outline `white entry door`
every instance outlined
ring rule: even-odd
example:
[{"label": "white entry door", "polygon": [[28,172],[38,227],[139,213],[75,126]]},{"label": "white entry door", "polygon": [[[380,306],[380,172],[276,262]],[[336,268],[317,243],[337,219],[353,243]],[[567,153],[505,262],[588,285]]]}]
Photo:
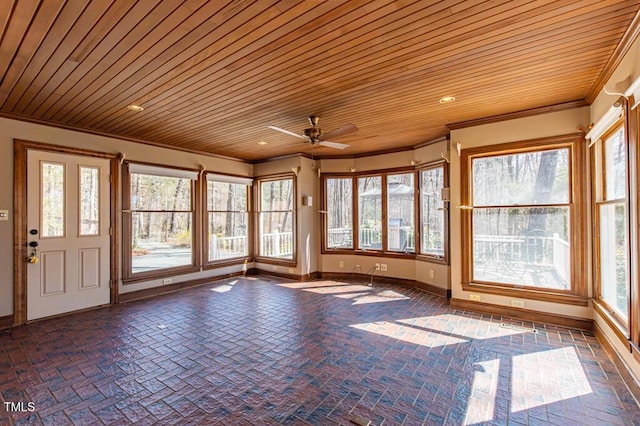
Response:
[{"label": "white entry door", "polygon": [[[27,168],[27,239],[31,245],[37,243],[37,262],[27,264],[27,321],[110,303],[110,238],[109,234],[110,208],[109,160],[98,158],[29,150]],[[33,247],[28,247],[30,255]]]}]

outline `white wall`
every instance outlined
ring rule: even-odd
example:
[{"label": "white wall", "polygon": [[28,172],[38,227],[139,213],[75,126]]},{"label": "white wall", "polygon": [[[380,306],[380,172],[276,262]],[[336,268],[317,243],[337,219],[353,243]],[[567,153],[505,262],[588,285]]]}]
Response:
[{"label": "white wall", "polygon": [[[461,187],[460,183],[461,175],[460,160],[457,154],[456,144],[460,142],[463,149],[555,136],[564,135],[575,133],[578,127],[586,127],[589,120],[589,109],[586,107],[570,110],[482,125],[452,131],[450,140],[451,150],[450,176],[451,180],[450,226],[451,232],[450,248],[451,258],[451,278],[452,298],[469,300],[469,293],[462,290],[461,280],[462,263],[461,254],[462,249],[460,231],[461,227],[460,202]],[[531,300],[527,299],[526,308],[538,311],[584,318],[592,318],[592,308]],[[482,302],[510,307],[510,298],[498,295],[481,294]]]},{"label": "white wall", "polygon": [[[248,176],[252,176],[254,166],[243,162],[173,150],[101,136],[3,118],[0,118],[0,210],[9,210],[9,221],[0,221],[0,317],[13,314],[13,140],[17,139],[85,149],[109,153],[125,152],[127,160],[148,162],[166,165],[199,169],[201,165],[210,171]],[[241,270],[242,265],[180,276],[172,281],[175,283],[191,279],[218,275]],[[132,284],[120,287],[120,292],[123,293],[161,285],[161,279],[148,282]]]}]

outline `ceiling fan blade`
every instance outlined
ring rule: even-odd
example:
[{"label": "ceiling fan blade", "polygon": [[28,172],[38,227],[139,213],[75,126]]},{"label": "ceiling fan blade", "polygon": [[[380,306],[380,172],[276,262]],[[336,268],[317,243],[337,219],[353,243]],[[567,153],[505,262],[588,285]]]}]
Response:
[{"label": "ceiling fan blade", "polygon": [[332,138],[343,135],[359,131],[358,127],[353,124],[348,124],[339,128],[324,134],[323,133],[323,137]]},{"label": "ceiling fan blade", "polygon": [[268,127],[274,130],[279,131],[298,138],[302,139],[307,140],[307,137],[295,133],[281,128],[275,126],[269,125]]},{"label": "ceiling fan blade", "polygon": [[337,149],[344,149],[350,146],[350,145],[342,143],[327,141],[321,141],[316,144],[319,145]]}]

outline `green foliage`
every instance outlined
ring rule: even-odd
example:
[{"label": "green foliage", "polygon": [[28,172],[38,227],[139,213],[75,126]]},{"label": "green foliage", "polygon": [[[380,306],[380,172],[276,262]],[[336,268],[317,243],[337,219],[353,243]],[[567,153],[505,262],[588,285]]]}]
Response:
[{"label": "green foliage", "polygon": [[190,230],[185,230],[181,232],[180,232],[175,235],[175,245],[182,247],[186,247],[191,246],[192,242],[191,234]]}]

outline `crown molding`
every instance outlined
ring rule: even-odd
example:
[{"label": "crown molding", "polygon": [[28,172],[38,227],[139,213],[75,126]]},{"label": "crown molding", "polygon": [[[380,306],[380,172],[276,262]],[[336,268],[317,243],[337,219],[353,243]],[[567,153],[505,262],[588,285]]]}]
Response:
[{"label": "crown molding", "polygon": [[625,56],[628,52],[640,33],[640,9],[636,14],[607,62],[604,66],[585,97],[586,102],[591,105],[606,83],[611,77],[616,69],[620,64]]},{"label": "crown molding", "polygon": [[590,105],[584,100],[577,100],[568,102],[552,105],[519,111],[482,118],[448,124],[447,125],[448,130],[456,130],[464,128],[516,119],[529,117],[538,115],[584,107]]}]

